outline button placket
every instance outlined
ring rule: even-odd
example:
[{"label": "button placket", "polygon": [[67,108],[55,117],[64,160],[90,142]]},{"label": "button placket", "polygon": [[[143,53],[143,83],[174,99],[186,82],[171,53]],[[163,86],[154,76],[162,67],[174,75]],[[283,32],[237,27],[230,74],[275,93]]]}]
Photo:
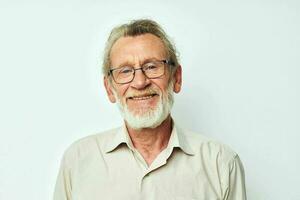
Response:
[{"label": "button placket", "polygon": [[146,182],[150,177],[150,175],[151,171],[147,170],[146,171],[145,170],[140,178],[140,191],[144,190],[143,189],[143,185],[145,184],[145,180]]}]

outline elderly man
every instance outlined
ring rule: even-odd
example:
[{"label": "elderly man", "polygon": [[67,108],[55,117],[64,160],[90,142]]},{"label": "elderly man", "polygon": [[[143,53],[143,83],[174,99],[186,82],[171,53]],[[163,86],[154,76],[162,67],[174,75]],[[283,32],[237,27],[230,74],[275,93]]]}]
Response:
[{"label": "elderly man", "polygon": [[156,22],[149,20],[136,20],[126,24],[122,25],[113,29],[106,44],[103,67],[105,88],[110,101],[117,104],[124,119],[124,126],[84,138],[74,143],[65,153],[56,185],[54,197],[55,200],[108,200],[112,199],[145,200],[189,200],[193,199],[210,200],[246,200],[243,167],[237,154],[226,146],[195,133],[179,128],[174,122],[170,114],[173,102],[173,92],[180,93],[182,82],[182,70],[177,58],[175,48],[168,38],[166,34]]}]

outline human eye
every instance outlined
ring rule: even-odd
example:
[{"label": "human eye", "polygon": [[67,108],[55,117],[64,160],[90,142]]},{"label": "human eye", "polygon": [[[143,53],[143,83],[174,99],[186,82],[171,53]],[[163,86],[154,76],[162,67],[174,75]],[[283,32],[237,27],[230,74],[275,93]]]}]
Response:
[{"label": "human eye", "polygon": [[120,68],[118,73],[121,74],[128,74],[132,73],[132,67],[125,66],[125,67]]},{"label": "human eye", "polygon": [[151,62],[152,63],[147,63],[143,66],[143,70],[146,71],[155,71],[158,67],[159,66],[155,63]]}]

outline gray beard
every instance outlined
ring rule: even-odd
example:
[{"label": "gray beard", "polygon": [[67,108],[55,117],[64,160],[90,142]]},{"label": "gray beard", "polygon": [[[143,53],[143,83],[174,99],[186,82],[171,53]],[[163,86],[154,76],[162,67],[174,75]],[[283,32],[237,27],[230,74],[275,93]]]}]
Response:
[{"label": "gray beard", "polygon": [[149,109],[136,112],[130,111],[126,103],[123,104],[118,96],[114,90],[113,91],[114,94],[117,100],[117,105],[121,114],[123,118],[126,122],[129,127],[136,130],[146,128],[155,128],[157,127],[167,118],[171,111],[174,101],[173,92],[173,88],[174,84],[172,80],[168,86],[166,95],[163,94],[159,94],[160,98],[159,101],[154,109],[149,108]]}]

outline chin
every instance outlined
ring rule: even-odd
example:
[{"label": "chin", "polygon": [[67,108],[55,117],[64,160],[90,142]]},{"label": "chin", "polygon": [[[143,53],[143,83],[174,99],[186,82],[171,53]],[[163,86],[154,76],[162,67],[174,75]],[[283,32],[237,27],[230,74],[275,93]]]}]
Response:
[{"label": "chin", "polygon": [[142,118],[149,117],[155,115],[154,113],[157,112],[155,111],[159,109],[156,108],[136,108],[132,109],[128,109],[127,112],[131,113],[129,114],[137,118]]},{"label": "chin", "polygon": [[152,128],[156,128],[157,127],[167,118],[170,113],[170,111],[172,106],[173,105],[162,101],[158,103],[158,104],[155,108],[151,109],[152,108],[147,108],[130,110],[125,106],[121,111],[122,114],[125,121],[126,121],[127,125],[134,129]]}]

